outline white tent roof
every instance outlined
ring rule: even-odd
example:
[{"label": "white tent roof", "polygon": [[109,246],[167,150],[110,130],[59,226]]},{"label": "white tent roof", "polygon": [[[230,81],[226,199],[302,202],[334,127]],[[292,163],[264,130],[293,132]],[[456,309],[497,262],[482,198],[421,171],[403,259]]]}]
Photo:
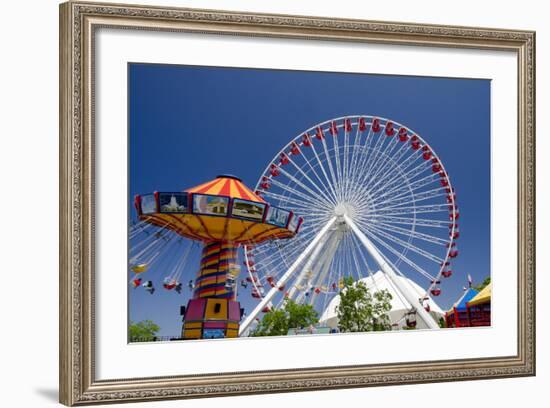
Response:
[{"label": "white tent roof", "polygon": [[[383,272],[379,271],[372,276],[363,278],[359,281],[366,283],[365,284],[371,293],[385,289],[392,295],[391,304],[392,308],[389,314],[391,324],[397,323],[400,327],[406,324],[403,320],[403,317],[407,311],[411,309],[411,305],[406,300],[397,290],[391,281],[386,276]],[[338,322],[336,308],[340,303],[340,296],[336,295],[329,303],[327,307],[320,317],[320,324],[326,325],[332,328],[337,328]],[[412,280],[398,275],[399,279],[421,298],[425,294],[426,290],[422,288]],[[424,303],[430,305],[430,313],[437,319],[445,314],[443,310],[430,298]],[[425,328],[421,319],[417,318],[417,328]]]}]

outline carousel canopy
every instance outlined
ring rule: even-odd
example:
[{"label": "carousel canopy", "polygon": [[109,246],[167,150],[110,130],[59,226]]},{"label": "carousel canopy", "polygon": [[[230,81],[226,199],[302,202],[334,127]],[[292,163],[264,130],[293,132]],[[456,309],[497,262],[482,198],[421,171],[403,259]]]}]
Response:
[{"label": "carousel canopy", "polygon": [[[411,305],[403,297],[391,281],[381,270],[372,275],[359,280],[365,284],[371,293],[381,290],[388,290],[392,297],[390,302],[392,308],[389,314],[391,325],[396,324],[401,327],[406,325],[404,317],[407,312],[411,309]],[[340,304],[340,296],[336,295],[329,303],[327,307],[320,317],[320,324],[333,328],[338,328],[337,306]],[[404,284],[409,286],[420,298],[425,295],[426,291],[412,280],[402,276],[397,276]],[[429,305],[432,316],[437,320],[445,314],[437,304],[429,296],[424,306]],[[426,328],[420,319],[418,319],[418,328]]]},{"label": "carousel canopy", "polygon": [[254,193],[247,187],[242,182],[238,177],[231,175],[219,175],[216,179],[192,188],[184,190],[189,193],[195,193],[211,195],[218,195],[246,200],[255,202],[266,203],[263,199]]},{"label": "carousel canopy", "polygon": [[207,241],[227,241],[235,243],[256,244],[272,238],[284,239],[293,237],[298,231],[303,219],[290,211],[272,206],[245,186],[237,177],[229,175],[220,175],[216,179],[181,192],[158,192],[136,196],[135,204],[140,220],[174,231],[180,235],[194,240]]},{"label": "carousel canopy", "polygon": [[484,288],[474,297],[468,302],[468,306],[473,306],[481,304],[488,303],[491,301],[492,290],[492,286],[491,283]]}]

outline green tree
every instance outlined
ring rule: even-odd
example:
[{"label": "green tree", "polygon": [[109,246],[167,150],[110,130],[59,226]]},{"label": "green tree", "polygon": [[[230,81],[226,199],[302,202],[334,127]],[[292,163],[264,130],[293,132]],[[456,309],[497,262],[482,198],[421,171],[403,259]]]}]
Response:
[{"label": "green tree", "polygon": [[151,320],[145,320],[137,323],[130,322],[129,331],[129,336],[130,342],[139,342],[154,341],[156,335],[161,328]]},{"label": "green tree", "polygon": [[485,287],[491,283],[491,278],[490,276],[486,278],[485,278],[483,282],[481,284],[474,286],[473,285],[473,290],[474,289],[479,292],[480,291],[485,288]]},{"label": "green tree", "polygon": [[282,309],[273,309],[267,312],[251,336],[273,336],[286,335],[290,328],[295,328],[308,327],[318,323],[318,314],[315,310],[312,305],[299,304],[287,298]]},{"label": "green tree", "polygon": [[388,313],[391,309],[391,302],[392,297],[388,290],[382,290],[371,293],[365,283],[360,281],[355,283],[351,277],[344,278],[344,286],[340,294],[340,304],[336,307],[339,328],[341,332],[359,332],[391,330],[391,325]]}]

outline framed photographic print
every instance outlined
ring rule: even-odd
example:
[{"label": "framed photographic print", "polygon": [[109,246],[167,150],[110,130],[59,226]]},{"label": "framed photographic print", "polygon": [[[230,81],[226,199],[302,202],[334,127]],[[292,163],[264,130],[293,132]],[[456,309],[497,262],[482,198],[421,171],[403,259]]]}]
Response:
[{"label": "framed photographic print", "polygon": [[535,301],[534,32],[141,6],[69,2],[60,6],[60,237],[60,401],[66,405],[137,401],[535,375]]}]

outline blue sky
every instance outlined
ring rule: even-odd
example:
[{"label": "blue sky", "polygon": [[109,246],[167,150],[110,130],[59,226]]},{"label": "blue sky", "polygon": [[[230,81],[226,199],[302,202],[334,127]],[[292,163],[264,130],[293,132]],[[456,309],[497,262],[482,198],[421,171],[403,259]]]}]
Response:
[{"label": "blue sky", "polygon": [[[363,114],[390,118],[415,130],[431,145],[443,162],[456,189],[460,211],[460,255],[453,263],[455,274],[452,279],[444,282],[442,295],[436,300],[445,310],[461,295],[467,274],[471,274],[475,283],[482,281],[490,272],[490,80],[332,73],[147,64],[129,64],[129,214],[135,217],[132,199],[134,195],[156,191],[179,191],[212,179],[219,174],[228,173],[238,175],[246,185],[253,187],[267,164],[286,143],[308,127],[331,118],[357,114]],[[161,335],[178,335],[181,329],[178,305],[185,305],[191,293],[185,288],[181,295],[160,288],[164,274],[162,261],[145,279],[154,279],[159,290],[152,296],[142,290],[129,290],[129,319],[136,321],[151,319],[161,326]],[[192,256],[181,279],[184,283],[193,278],[198,267],[198,258]],[[240,301],[248,311],[254,304],[250,296],[241,296]]]}]

